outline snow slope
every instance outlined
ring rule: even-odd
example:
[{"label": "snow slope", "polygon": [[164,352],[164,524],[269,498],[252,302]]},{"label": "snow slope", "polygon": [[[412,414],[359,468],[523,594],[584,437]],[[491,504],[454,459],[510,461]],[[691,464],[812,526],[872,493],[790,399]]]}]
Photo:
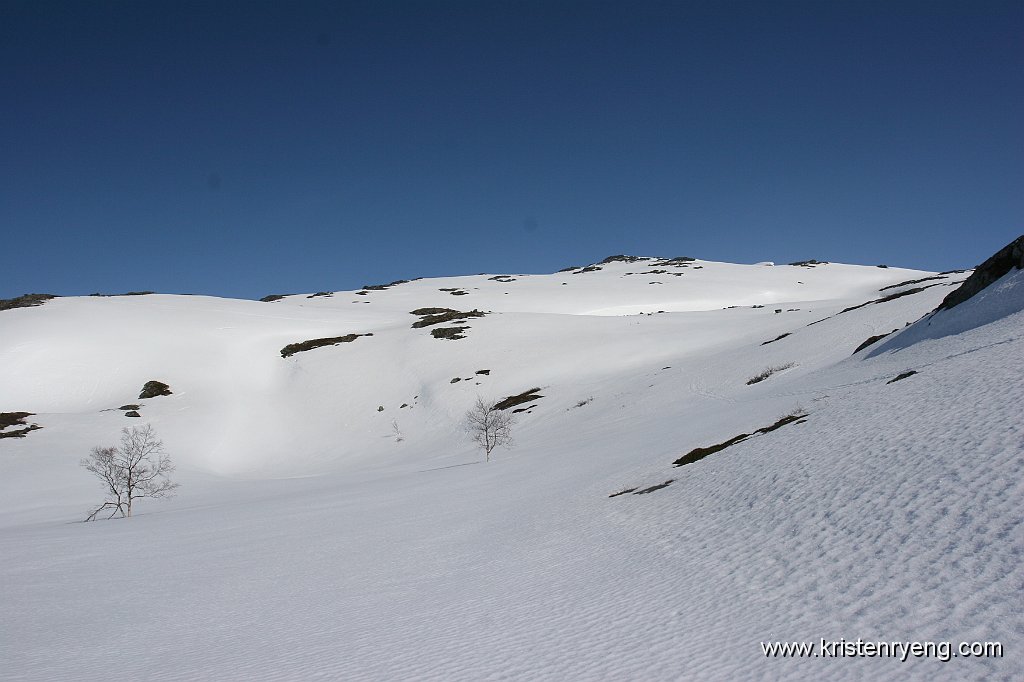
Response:
[{"label": "snow slope", "polygon": [[[42,430],[0,441],[0,679],[105,679],[114,668],[128,679],[994,679],[1023,676],[1022,552],[1024,354],[1019,270],[956,309],[937,313],[854,355],[861,341],[920,320],[967,275],[842,265],[748,266],[700,261],[663,265],[654,260],[607,263],[590,272],[433,279],[329,296],[292,296],[270,303],[162,295],[66,299],[0,313],[0,411],[30,411]],[[132,520],[75,524],[103,492],[76,463],[94,444],[114,442],[121,426],[152,422],[179,466],[180,495],[171,501],[142,503]],[[872,640],[1001,641],[1005,657],[980,659],[765,658],[761,641]],[[458,430],[458,421],[478,395],[499,398],[536,387],[544,397],[518,416],[515,446],[485,464]],[[409,312],[424,306],[491,312],[467,321],[466,339],[435,339]],[[767,425],[798,409],[808,417],[678,468],[671,463],[687,452]],[[373,335],[281,358],[286,344],[351,333]],[[138,401],[138,391],[149,378],[170,383],[173,395]],[[651,494],[608,496],[626,488],[647,488],[674,480]],[[752,386],[746,382],[765,368],[793,365]],[[141,402],[142,420],[125,418],[118,405]],[[921,287],[921,291],[861,307],[862,303]]]}]

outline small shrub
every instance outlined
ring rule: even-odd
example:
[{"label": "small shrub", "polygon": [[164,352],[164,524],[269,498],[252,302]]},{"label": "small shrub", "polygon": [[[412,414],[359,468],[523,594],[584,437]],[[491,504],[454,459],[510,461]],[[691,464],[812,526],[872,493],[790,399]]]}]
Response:
[{"label": "small shrub", "polygon": [[746,385],[752,385],[765,380],[774,374],[781,371],[794,367],[795,363],[791,362],[781,365],[769,367],[747,380]]}]

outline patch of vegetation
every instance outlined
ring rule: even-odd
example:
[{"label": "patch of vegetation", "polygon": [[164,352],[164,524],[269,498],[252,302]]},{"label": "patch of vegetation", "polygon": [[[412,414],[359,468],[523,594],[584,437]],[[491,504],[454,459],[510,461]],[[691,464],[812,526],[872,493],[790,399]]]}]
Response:
[{"label": "patch of vegetation", "polygon": [[891,380],[885,383],[890,384],[900,381],[918,373],[916,370],[912,370],[901,373]]},{"label": "patch of vegetation", "polygon": [[363,336],[372,336],[372,333],[358,334],[352,334],[336,337],[314,339],[287,345],[280,351],[282,358],[286,358],[297,353],[306,351],[321,347],[337,345],[343,343],[349,343]]},{"label": "patch of vegetation", "polygon": [[262,302],[272,302],[283,299],[288,295],[278,294],[273,294],[262,297],[259,301]]},{"label": "patch of vegetation", "polygon": [[756,375],[747,380],[746,384],[749,385],[755,384],[763,381],[778,372],[794,367],[795,363],[791,362],[781,365],[768,367]]},{"label": "patch of vegetation", "polygon": [[470,328],[467,326],[457,327],[437,328],[431,329],[431,334],[434,338],[456,340],[466,338],[463,332]]},{"label": "patch of vegetation", "polygon": [[781,418],[771,425],[758,429],[749,434],[742,433],[720,443],[705,447],[697,447],[673,462],[673,466],[682,466],[693,463],[754,436],[766,434],[792,423],[802,423],[807,414],[801,411],[797,411]]},{"label": "patch of vegetation", "polygon": [[57,297],[56,295],[48,294],[29,293],[15,298],[7,299],[0,299],[0,311],[18,308],[32,307],[41,305],[46,301]]},{"label": "patch of vegetation", "polygon": [[855,354],[860,351],[872,345],[878,341],[897,331],[897,328],[889,332],[877,335],[872,336],[867,339],[858,346],[852,353]]},{"label": "patch of vegetation", "polygon": [[653,492],[667,487],[673,483],[675,479],[669,479],[661,483],[641,490],[637,490],[633,492],[634,495],[638,495],[649,494]]},{"label": "patch of vegetation", "polygon": [[[0,412],[0,438],[24,438],[29,432],[43,428],[35,424],[27,424],[25,420],[27,417],[35,415],[34,413],[22,412]],[[12,426],[24,426],[24,428],[8,431],[6,429]]]},{"label": "patch of vegetation", "polygon": [[767,345],[775,342],[787,337],[792,333],[788,332],[782,334],[771,340],[763,342],[759,345]]},{"label": "patch of vegetation", "polygon": [[147,399],[162,396],[171,395],[172,393],[168,384],[154,380],[150,380],[144,384],[144,385],[138,399]]},{"label": "patch of vegetation", "polygon": [[[465,312],[450,309],[436,308],[422,308],[412,312],[422,318],[412,324],[412,328],[421,328],[452,321],[459,321],[471,318],[483,317],[486,313],[480,311],[475,309],[471,311]],[[444,312],[436,312],[426,313],[420,312],[426,310],[438,310]]]},{"label": "patch of vegetation", "polygon": [[541,389],[537,387],[516,395],[509,396],[498,402],[494,406],[495,409],[503,410],[542,398],[543,396],[537,394]]}]

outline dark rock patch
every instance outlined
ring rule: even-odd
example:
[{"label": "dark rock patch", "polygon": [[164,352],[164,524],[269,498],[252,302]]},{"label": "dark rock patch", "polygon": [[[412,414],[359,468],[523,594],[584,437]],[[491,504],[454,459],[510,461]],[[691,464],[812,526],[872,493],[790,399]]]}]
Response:
[{"label": "dark rock patch", "polygon": [[771,425],[758,429],[750,434],[742,433],[720,443],[705,447],[697,447],[673,462],[673,466],[682,466],[693,463],[754,436],[766,434],[790,423],[802,423],[807,415],[803,413],[795,413],[783,417]]},{"label": "dark rock patch", "polygon": [[608,264],[616,262],[634,263],[634,262],[650,260],[650,258],[620,254],[607,257],[600,262],[600,264]]},{"label": "dark rock patch", "polygon": [[767,345],[778,341],[791,335],[792,334],[788,332],[780,335],[775,338],[768,341],[763,342],[759,345]]},{"label": "dark rock patch", "polygon": [[412,280],[398,280],[385,284],[365,285],[361,288],[364,290],[375,291],[385,290],[391,287],[410,282]]},{"label": "dark rock patch", "polygon": [[[412,312],[422,318],[412,324],[412,328],[421,328],[452,321],[459,321],[471,318],[483,317],[486,313],[480,311],[475,309],[471,311],[465,312],[449,309],[435,308],[422,308]],[[444,312],[428,313],[420,312],[426,310],[438,310]]]},{"label": "dark rock patch", "polygon": [[288,344],[280,351],[282,358],[286,358],[297,353],[311,350],[320,347],[337,345],[343,343],[349,343],[363,336],[373,336],[373,333],[357,334],[353,333],[342,336],[336,337],[314,339],[296,343]]},{"label": "dark rock patch", "polygon": [[130,410],[139,410],[141,405],[135,404],[125,404],[116,409],[129,411]]},{"label": "dark rock patch", "polygon": [[458,290],[450,292],[451,295],[456,296],[468,295],[469,292],[464,290]]},{"label": "dark rock patch", "polygon": [[127,411],[124,416],[127,417],[131,417],[136,418],[141,417],[140,413],[138,411],[132,410],[131,411]]},{"label": "dark rock patch", "polygon": [[160,396],[165,396],[173,394],[168,384],[154,380],[150,380],[144,384],[144,385],[138,399],[145,399],[154,398]]},{"label": "dark rock patch", "polygon": [[976,268],[974,272],[955,290],[945,297],[936,310],[950,309],[969,299],[1008,273],[1011,269],[1024,269],[1024,236],[1023,234],[997,252]]},{"label": "dark rock patch", "polygon": [[580,268],[580,266],[571,266],[564,268],[557,271],[557,272],[561,273],[562,272],[570,272],[576,270]]},{"label": "dark rock patch", "polygon": [[489,375],[491,370],[489,369],[483,369],[481,370],[477,370],[474,374],[481,375]]},{"label": "dark rock patch", "polygon": [[450,380],[450,384],[454,384],[459,382],[463,380],[459,377],[455,377]]},{"label": "dark rock patch", "polygon": [[334,292],[329,292],[321,291],[307,296],[308,299],[319,297],[332,297]]},{"label": "dark rock patch", "polygon": [[572,273],[573,274],[580,274],[590,272],[598,271],[604,269],[597,265],[591,265],[584,267],[579,270]]},{"label": "dark rock patch", "polygon": [[263,302],[272,302],[283,299],[288,295],[276,294],[272,294],[263,297],[258,301]]},{"label": "dark rock patch", "polygon": [[542,398],[543,396],[537,394],[541,389],[537,387],[519,394],[509,396],[498,402],[494,405],[495,409],[503,410]]},{"label": "dark rock patch", "polygon": [[661,260],[653,264],[656,266],[662,267],[667,266],[673,266],[688,267],[688,264],[693,262],[697,259],[691,257],[683,256]]},{"label": "dark rock patch", "polygon": [[431,334],[434,338],[441,339],[447,339],[454,340],[466,338],[463,332],[470,328],[467,326],[462,326],[458,327],[436,328],[431,330]]},{"label": "dark rock patch", "polygon": [[881,288],[879,291],[883,291],[913,284],[917,284],[928,281],[946,279],[946,275],[940,275],[931,276],[918,279],[909,280]]},{"label": "dark rock patch", "polygon": [[826,261],[820,261],[812,259],[811,260],[799,261],[790,263],[788,264],[792,266],[809,267],[813,267],[819,265],[824,265],[829,263]]},{"label": "dark rock patch", "polygon": [[18,308],[32,307],[41,305],[46,301],[57,297],[56,295],[48,294],[29,293],[15,298],[7,299],[0,299],[0,311]]},{"label": "dark rock patch", "polygon": [[897,331],[896,329],[889,332],[877,335],[872,336],[867,339],[858,346],[852,353],[855,354],[860,351],[872,345],[878,341]]},{"label": "dark rock patch", "polygon": [[609,498],[613,498],[617,496],[624,495],[635,491],[637,488],[628,488],[608,495]]},{"label": "dark rock patch", "polygon": [[918,373],[914,370],[911,370],[901,373],[894,378],[885,383],[890,384],[900,381]]},{"label": "dark rock patch", "polygon": [[[0,438],[24,438],[30,431],[38,430],[42,428],[36,424],[29,424],[24,420],[28,417],[34,415],[34,413],[22,412],[0,412]],[[23,426],[24,428],[12,430],[5,430],[12,426]]]}]

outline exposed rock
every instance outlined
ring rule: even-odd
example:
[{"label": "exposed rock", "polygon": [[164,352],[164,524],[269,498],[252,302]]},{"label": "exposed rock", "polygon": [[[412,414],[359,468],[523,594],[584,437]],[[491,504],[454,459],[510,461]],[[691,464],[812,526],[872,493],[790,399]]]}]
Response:
[{"label": "exposed rock", "polygon": [[1013,269],[1024,269],[1024,235],[1023,234],[1001,249],[979,266],[975,270],[958,288],[945,297],[936,310],[950,309],[969,299],[1002,277]]},{"label": "exposed rock", "polygon": [[140,405],[136,404],[125,404],[116,409],[123,410],[136,410],[140,409]]},{"label": "exposed rock", "polygon": [[480,375],[489,375],[491,370],[489,369],[483,369],[475,371],[475,374]]},{"label": "exposed rock", "polygon": [[126,412],[124,416],[127,417],[132,417],[136,418],[141,417],[140,413],[138,411],[132,410],[127,412]]},{"label": "exposed rock", "polygon": [[412,280],[398,280],[385,284],[365,285],[361,288],[364,290],[370,290],[374,291],[385,290],[391,287],[410,282]]},{"label": "exposed rock", "polygon": [[791,423],[800,423],[807,415],[803,413],[794,413],[781,418],[771,425],[758,429],[750,434],[742,433],[718,444],[705,447],[697,447],[673,462],[673,466],[681,466],[698,461],[710,455],[725,449],[730,446],[743,441],[756,435],[768,433]]},{"label": "exposed rock", "polygon": [[509,396],[498,402],[494,405],[495,409],[504,410],[521,404],[539,399],[545,396],[536,394],[541,390],[538,386],[529,390],[519,394]]},{"label": "exposed rock", "polygon": [[780,335],[775,338],[761,343],[760,345],[767,345],[778,341],[791,335],[792,334],[789,332]]},{"label": "exposed rock", "polygon": [[321,347],[337,345],[341,343],[349,343],[363,336],[373,336],[372,332],[363,334],[348,334],[344,336],[314,339],[287,345],[280,351],[282,358],[286,358],[296,353],[310,350]]},{"label": "exposed rock", "polygon": [[275,301],[280,300],[286,297],[287,295],[276,294],[272,294],[263,297],[258,301],[263,302],[271,302]]},{"label": "exposed rock", "polygon": [[[24,438],[30,431],[38,430],[42,428],[36,424],[27,424],[25,420],[27,417],[35,415],[34,413],[22,412],[0,412],[0,438]],[[10,430],[6,430],[12,426],[24,426],[25,428]]]},{"label": "exposed rock", "polygon": [[[412,324],[412,328],[421,328],[452,321],[460,321],[470,318],[483,317],[486,313],[480,311],[475,309],[467,312],[461,312],[456,310],[446,309],[437,309],[445,312],[423,314],[423,312],[413,311],[413,314],[421,315],[421,319]],[[435,310],[425,308],[418,311],[429,310]]]},{"label": "exposed rock", "polygon": [[32,307],[42,305],[45,301],[58,297],[51,294],[43,294],[32,293],[9,299],[0,299],[0,311],[18,308]]},{"label": "exposed rock", "polygon": [[457,327],[437,328],[431,329],[431,334],[434,338],[441,339],[447,339],[454,340],[467,338],[462,332],[470,328],[466,326]]},{"label": "exposed rock", "polygon": [[633,263],[639,261],[651,260],[650,258],[620,254],[609,256],[602,260],[599,264],[607,264],[617,262]]},{"label": "exposed rock", "polygon": [[172,392],[167,384],[156,380],[149,380],[143,387],[141,393],[140,391],[139,399],[147,399],[162,396],[171,395]]},{"label": "exposed rock", "polygon": [[828,264],[828,261],[820,261],[812,259],[810,260],[793,262],[788,264],[792,266],[809,267],[815,267],[813,266]]},{"label": "exposed rock", "polygon": [[918,373],[914,370],[911,370],[901,373],[894,378],[885,383],[890,384],[900,381]]},{"label": "exposed rock", "polygon": [[860,351],[872,345],[878,341],[897,331],[896,329],[892,330],[892,331],[878,335],[871,336],[859,345],[853,352],[853,355]]}]

